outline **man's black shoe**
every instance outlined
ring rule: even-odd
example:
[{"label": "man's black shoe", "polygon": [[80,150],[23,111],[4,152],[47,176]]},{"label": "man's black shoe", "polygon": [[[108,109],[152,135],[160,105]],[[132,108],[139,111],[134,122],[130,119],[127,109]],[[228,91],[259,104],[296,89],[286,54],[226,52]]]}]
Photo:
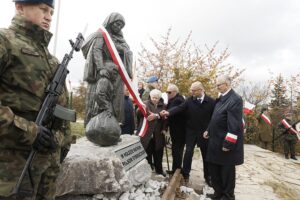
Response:
[{"label": "man's black shoe", "polygon": [[235,200],[235,195],[232,195],[228,197],[224,196],[222,196],[220,200]]},{"label": "man's black shoe", "polygon": [[166,173],[170,175],[173,175],[175,172],[176,171],[170,170],[166,170]]},{"label": "man's black shoe", "polygon": [[295,156],[291,156],[291,159],[296,160],[298,160]]},{"label": "man's black shoe", "polygon": [[223,195],[211,194],[206,194],[206,198],[207,197],[213,200],[221,200],[222,196]]},{"label": "man's black shoe", "polygon": [[285,155],[285,159],[289,159],[289,156],[287,155]]},{"label": "man's black shoe", "polygon": [[206,180],[205,178],[205,183],[210,187],[212,187],[212,183],[211,178],[207,178]]}]

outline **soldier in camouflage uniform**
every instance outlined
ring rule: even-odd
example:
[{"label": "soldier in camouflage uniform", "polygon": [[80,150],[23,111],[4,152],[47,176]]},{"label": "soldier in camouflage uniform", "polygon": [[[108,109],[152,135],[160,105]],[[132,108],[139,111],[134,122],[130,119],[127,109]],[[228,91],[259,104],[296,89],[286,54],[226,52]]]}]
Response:
[{"label": "soldier in camouflage uniform", "polygon": [[270,150],[272,149],[272,141],[273,137],[272,132],[272,126],[265,121],[262,117],[262,113],[263,114],[270,120],[270,117],[269,112],[267,108],[262,108],[261,112],[259,116],[257,116],[258,128],[258,135],[261,148],[262,148]]},{"label": "soldier in camouflage uniform", "polygon": [[[54,200],[55,190],[55,181],[60,169],[60,155],[62,146],[68,146],[70,144],[66,138],[70,138],[70,133],[69,124],[62,120],[56,120],[51,129],[52,135],[48,128],[35,125],[35,120],[45,95],[45,89],[51,80],[55,72],[58,65],[58,60],[50,54],[47,47],[50,41],[52,35],[49,31],[53,12],[54,1],[46,0],[14,0],[16,9],[16,13],[9,28],[7,29],[0,29],[0,199],[12,199],[11,195],[14,188],[32,148],[37,151],[35,158],[30,169],[34,184],[33,195],[20,198],[23,199],[33,199]],[[28,190],[32,190],[31,183],[27,173],[21,185],[21,191]],[[60,105],[66,105],[66,96],[60,98]]]},{"label": "soldier in camouflage uniform", "polygon": [[[283,136],[284,150],[285,158],[288,159],[289,159],[289,153],[291,159],[297,160],[296,155],[296,145],[298,138],[297,140],[297,135],[291,131],[292,130],[286,128],[282,123],[280,123],[279,128],[280,132],[284,134]],[[285,119],[288,124],[292,126],[293,129],[295,129],[295,124],[292,123],[292,119],[290,116],[286,116]]]},{"label": "soldier in camouflage uniform", "polygon": [[153,89],[157,89],[159,88],[158,81],[158,77],[156,76],[153,76],[149,77],[147,81],[145,82],[147,82],[147,86],[143,94],[142,93],[142,97],[141,97],[144,102],[148,100],[150,100],[150,93]]}]

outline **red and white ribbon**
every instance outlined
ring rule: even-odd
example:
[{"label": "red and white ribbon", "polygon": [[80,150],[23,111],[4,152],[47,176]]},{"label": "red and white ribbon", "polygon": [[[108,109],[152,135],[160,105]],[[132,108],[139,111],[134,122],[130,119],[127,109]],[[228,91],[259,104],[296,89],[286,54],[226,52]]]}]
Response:
[{"label": "red and white ribbon", "polygon": [[142,126],[140,131],[138,134],[141,138],[145,135],[148,128],[148,123],[146,118],[147,114],[146,111],[146,107],[139,96],[138,92],[132,88],[134,88],[132,82],[121,59],[115,46],[114,43],[111,38],[106,29],[102,26],[101,26],[98,31],[102,33],[104,39],[107,47],[111,55],[113,62],[118,66],[119,72],[123,81],[127,87],[131,95],[141,111],[144,117]]},{"label": "red and white ribbon", "polygon": [[228,132],[225,138],[225,140],[226,140],[232,143],[236,143],[237,139],[237,135],[235,135],[231,133]]},{"label": "red and white ribbon", "polygon": [[287,130],[288,129],[289,132],[297,135],[299,141],[300,139],[300,133],[293,128],[284,118],[281,122],[284,126]]},{"label": "red and white ribbon", "polygon": [[271,126],[272,126],[271,121],[265,114],[261,114],[261,118],[268,124]]},{"label": "red and white ribbon", "polygon": [[250,103],[251,102],[245,101],[243,111],[245,115],[253,114],[254,112],[253,111],[253,107],[254,109],[255,105]]}]

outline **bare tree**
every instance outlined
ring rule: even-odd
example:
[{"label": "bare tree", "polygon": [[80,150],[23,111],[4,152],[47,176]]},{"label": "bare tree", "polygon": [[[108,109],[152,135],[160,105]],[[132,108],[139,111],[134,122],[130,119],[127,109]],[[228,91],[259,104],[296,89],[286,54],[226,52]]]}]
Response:
[{"label": "bare tree", "polygon": [[288,78],[286,79],[287,91],[287,95],[289,98],[290,106],[290,110],[292,113],[296,113],[298,109],[297,108],[297,101],[299,96],[300,88],[300,75],[298,74],[294,75],[292,75]]},{"label": "bare tree", "polygon": [[218,41],[211,47],[205,46],[204,51],[202,51],[200,47],[194,44],[191,39],[192,32],[189,33],[185,40],[182,42],[178,39],[174,41],[171,40],[171,28],[169,28],[166,35],[161,37],[161,40],[158,41],[150,37],[150,39],[154,47],[153,51],[148,49],[142,45],[142,49],[139,53],[139,57],[138,59],[140,67],[137,68],[137,76],[141,81],[151,75],[157,75],[163,88],[165,88],[167,84],[171,82],[178,85],[182,93],[186,94],[191,83],[197,80],[202,82],[208,92],[216,94],[215,85],[215,79],[220,74],[229,74],[233,79],[234,85],[240,81],[240,75],[243,73],[244,69],[238,69],[226,61],[230,54],[227,48],[221,51],[217,51]]},{"label": "bare tree", "polygon": [[240,93],[243,97],[244,99],[253,104],[257,106],[258,105],[268,104],[266,102],[270,100],[269,97],[271,91],[270,90],[270,81],[263,83],[255,83],[251,82],[247,83],[243,83],[239,88]]}]

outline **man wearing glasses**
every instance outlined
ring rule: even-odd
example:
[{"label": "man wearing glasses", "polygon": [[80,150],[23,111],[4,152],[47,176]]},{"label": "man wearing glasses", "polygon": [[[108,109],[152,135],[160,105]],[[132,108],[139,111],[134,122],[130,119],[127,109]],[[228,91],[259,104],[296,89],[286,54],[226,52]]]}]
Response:
[{"label": "man wearing glasses", "polygon": [[[177,169],[181,169],[182,167],[182,163],[183,153],[185,142],[185,120],[184,113],[179,113],[178,115],[170,116],[168,119],[168,125],[169,127],[172,144],[172,155],[173,159],[172,166],[172,172],[173,174],[176,170]],[[185,101],[184,97],[183,96],[179,94],[179,90],[177,86],[173,84],[169,84],[167,90],[168,101],[167,108],[168,110],[181,104]]]},{"label": "man wearing glasses", "polygon": [[231,79],[227,76],[221,76],[217,78],[216,84],[217,88],[220,93],[220,97],[216,102],[215,108],[207,131],[203,134],[204,138],[208,138],[207,161],[209,162],[211,178],[212,178],[212,184],[215,193],[207,196],[214,200],[234,200],[235,198],[234,194],[235,182],[235,165],[239,165],[244,162],[243,141],[243,124],[242,120],[243,112],[243,103],[242,99],[231,87]]},{"label": "man wearing glasses", "polygon": [[161,112],[162,115],[169,116],[177,115],[179,113],[184,113],[186,120],[186,138],[185,136],[186,149],[183,162],[182,174],[187,184],[189,180],[189,176],[191,168],[193,155],[196,144],[200,147],[201,152],[203,160],[204,177],[207,184],[211,186],[210,176],[206,159],[207,143],[207,139],[203,138],[203,133],[206,131],[212,115],[215,103],[215,100],[205,94],[205,91],[202,83],[197,81],[192,84],[190,88],[191,96],[188,98],[180,105],[172,108],[167,111]]}]

